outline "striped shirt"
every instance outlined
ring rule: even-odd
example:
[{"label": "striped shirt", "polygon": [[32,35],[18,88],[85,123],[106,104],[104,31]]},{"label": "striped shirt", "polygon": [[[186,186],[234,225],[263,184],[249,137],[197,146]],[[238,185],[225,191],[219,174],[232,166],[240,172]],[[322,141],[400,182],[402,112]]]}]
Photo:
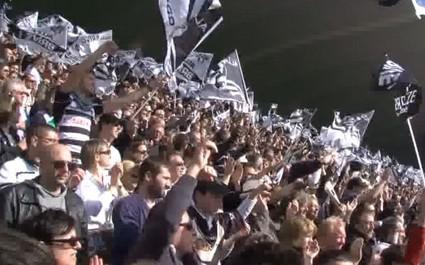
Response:
[{"label": "striped shirt", "polygon": [[102,113],[103,109],[101,100],[96,98],[89,104],[82,102],[76,93],[63,93],[58,90],[55,95],[54,110],[54,114],[55,120],[58,125],[60,142],[68,146],[69,147],[73,158],[76,162],[80,162],[80,155],[81,149],[85,142],[90,139],[92,125],[95,120],[96,114]]}]

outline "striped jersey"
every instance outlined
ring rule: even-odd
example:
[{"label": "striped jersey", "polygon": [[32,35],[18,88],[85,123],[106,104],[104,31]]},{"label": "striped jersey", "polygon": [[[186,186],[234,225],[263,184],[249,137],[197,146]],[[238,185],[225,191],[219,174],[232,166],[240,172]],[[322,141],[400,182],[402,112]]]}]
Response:
[{"label": "striped jersey", "polygon": [[97,98],[88,103],[83,102],[76,93],[64,93],[59,91],[56,92],[53,113],[57,124],[58,124],[60,143],[67,145],[70,149],[73,158],[76,162],[80,162],[80,154],[83,144],[90,139],[92,125],[95,120],[96,115],[102,113],[103,109],[101,100]]}]

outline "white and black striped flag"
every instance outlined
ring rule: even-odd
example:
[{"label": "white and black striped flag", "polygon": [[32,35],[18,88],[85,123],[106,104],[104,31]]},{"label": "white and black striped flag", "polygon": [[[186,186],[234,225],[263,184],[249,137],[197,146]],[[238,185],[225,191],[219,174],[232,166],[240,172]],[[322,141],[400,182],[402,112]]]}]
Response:
[{"label": "white and black striped flag", "polygon": [[319,138],[320,143],[326,146],[330,146],[338,149],[342,149],[351,148],[358,149],[360,145],[367,128],[374,114],[374,110],[366,113],[361,113],[343,116],[342,118],[340,112],[334,112],[334,120],[330,127],[322,127]]},{"label": "white and black striped flag", "polygon": [[212,100],[229,101],[248,104],[246,87],[239,58],[236,50],[217,64],[217,68],[210,71],[207,77],[206,82],[203,88],[199,93],[199,99]]},{"label": "white and black striped flag", "polygon": [[304,131],[308,130],[311,123],[312,119],[315,114],[317,110],[318,109],[308,109],[304,108],[306,109],[297,109],[291,113],[290,117],[285,121],[287,121],[287,125],[286,129],[288,130],[290,139],[294,140],[302,136]]},{"label": "white and black striped flag", "polygon": [[221,3],[217,0],[159,0],[159,7],[164,23],[167,42],[167,54],[164,61],[165,72],[170,76],[175,71],[191,52],[195,50],[223,20],[221,9]]},{"label": "white and black striped flag", "polygon": [[175,73],[178,83],[183,82],[185,83],[191,81],[203,83],[207,75],[211,62],[213,58],[213,54],[209,53],[203,53],[195,51],[189,54],[189,55],[177,69]]},{"label": "white and black striped flag", "polygon": [[373,89],[380,91],[388,91],[396,88],[399,84],[404,83],[410,83],[413,79],[409,74],[402,66],[388,58],[388,55],[386,55],[386,59],[384,63],[380,66],[377,72],[373,74],[374,84]]}]

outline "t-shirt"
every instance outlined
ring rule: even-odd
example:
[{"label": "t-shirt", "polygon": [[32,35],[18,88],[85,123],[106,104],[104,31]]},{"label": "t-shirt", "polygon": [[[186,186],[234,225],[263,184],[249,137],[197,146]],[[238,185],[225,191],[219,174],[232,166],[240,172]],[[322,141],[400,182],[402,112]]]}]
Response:
[{"label": "t-shirt", "polygon": [[67,145],[70,149],[73,159],[79,162],[81,149],[85,142],[90,139],[91,129],[96,116],[98,114],[103,113],[103,106],[101,100],[97,98],[95,98],[88,103],[82,101],[76,93],[64,93],[59,90],[56,92],[53,110],[55,120],[59,130],[59,138],[61,143]]}]

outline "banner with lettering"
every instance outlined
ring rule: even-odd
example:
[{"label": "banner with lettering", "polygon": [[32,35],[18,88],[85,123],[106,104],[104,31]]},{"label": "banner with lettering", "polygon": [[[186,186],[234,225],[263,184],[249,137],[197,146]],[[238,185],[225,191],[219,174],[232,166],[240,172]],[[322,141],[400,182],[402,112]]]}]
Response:
[{"label": "banner with lettering", "polygon": [[406,119],[413,116],[419,112],[422,101],[422,90],[420,86],[415,84],[409,83],[410,84],[405,84],[404,88],[400,89],[394,98],[394,107],[396,115],[401,118]]}]

